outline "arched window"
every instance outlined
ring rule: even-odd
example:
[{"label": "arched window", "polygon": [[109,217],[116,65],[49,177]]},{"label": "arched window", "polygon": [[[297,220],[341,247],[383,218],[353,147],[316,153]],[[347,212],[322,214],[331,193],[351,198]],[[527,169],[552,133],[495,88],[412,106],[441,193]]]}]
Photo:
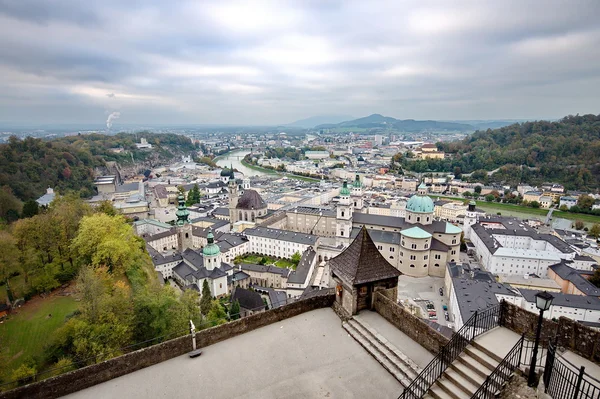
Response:
[{"label": "arched window", "polygon": [[341,217],[344,217],[344,211],[341,211]]},{"label": "arched window", "polygon": [[251,214],[251,221],[254,222],[255,220],[255,214],[253,211]]},{"label": "arched window", "polygon": [[185,236],[186,239],[189,238],[189,233],[186,233]]},{"label": "arched window", "polygon": [[413,268],[416,266],[413,264],[411,264],[410,267]]},{"label": "arched window", "polygon": [[420,217],[417,217],[417,222],[420,222]]},{"label": "arched window", "polygon": [[433,266],[437,267],[441,266],[437,263]]}]

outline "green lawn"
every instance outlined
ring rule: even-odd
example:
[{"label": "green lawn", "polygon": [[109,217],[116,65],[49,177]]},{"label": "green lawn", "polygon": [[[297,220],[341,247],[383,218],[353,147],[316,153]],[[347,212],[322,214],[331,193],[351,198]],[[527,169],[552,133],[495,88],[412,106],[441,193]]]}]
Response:
[{"label": "green lawn", "polygon": [[251,169],[255,170],[260,171],[267,174],[278,174],[278,172],[274,170],[266,168],[261,167],[256,165],[251,164],[242,159],[240,162],[245,166]]},{"label": "green lawn", "polygon": [[78,308],[78,304],[73,297],[54,296],[45,299],[37,298],[27,303],[15,313],[9,316],[0,326],[0,350],[7,363],[2,365],[1,369],[7,372],[16,368],[29,357],[41,357],[44,347],[50,340],[54,332],[64,324],[66,315],[70,314]]},{"label": "green lawn", "polygon": [[289,268],[296,269],[296,265],[288,259],[278,259],[267,256],[249,254],[245,256],[240,258],[235,258],[243,263],[259,264],[263,258],[266,260],[266,264],[273,264],[278,267],[283,268]]}]

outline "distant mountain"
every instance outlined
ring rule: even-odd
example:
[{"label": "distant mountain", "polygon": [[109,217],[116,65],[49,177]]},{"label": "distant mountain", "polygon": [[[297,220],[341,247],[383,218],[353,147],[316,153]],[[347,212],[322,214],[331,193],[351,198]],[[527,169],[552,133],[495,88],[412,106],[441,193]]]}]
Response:
[{"label": "distant mountain", "polygon": [[450,122],[433,121],[433,120],[418,121],[410,119],[406,120],[399,120],[392,117],[386,117],[376,113],[366,117],[334,124],[325,124],[316,126],[317,129],[348,128],[392,128],[399,131],[410,132],[433,131],[473,131],[477,129],[469,124]]},{"label": "distant mountain", "polygon": [[336,124],[341,122],[346,121],[352,118],[352,116],[342,115],[322,115],[320,116],[315,116],[300,120],[294,122],[286,125],[287,126],[299,127],[304,128],[312,128],[318,125],[329,124]]}]

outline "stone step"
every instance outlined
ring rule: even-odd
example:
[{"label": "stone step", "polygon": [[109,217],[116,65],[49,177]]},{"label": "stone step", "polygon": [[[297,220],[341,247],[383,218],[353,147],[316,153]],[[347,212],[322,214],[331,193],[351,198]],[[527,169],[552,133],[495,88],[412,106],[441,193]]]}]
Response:
[{"label": "stone step", "polygon": [[368,338],[373,338],[386,348],[395,358],[394,360],[400,363],[399,365],[411,380],[415,378],[422,370],[422,368],[390,342],[359,316],[355,316],[349,323],[357,323],[359,326],[359,331],[364,334],[369,334]]},{"label": "stone step", "polygon": [[443,376],[439,379],[438,379],[428,392],[432,396],[437,399],[468,399],[472,397],[464,392],[450,381]]},{"label": "stone step", "polygon": [[458,373],[464,378],[470,381],[473,385],[477,386],[481,386],[485,380],[487,378],[475,372],[463,363],[459,361],[454,361],[450,367],[451,368]]},{"label": "stone step", "polygon": [[459,362],[463,365],[471,371],[469,372],[476,374],[480,378],[485,379],[493,370],[486,367],[478,362],[478,360],[472,357],[467,353],[462,353],[456,360],[454,363]]},{"label": "stone step", "polygon": [[471,343],[474,347],[487,355],[498,363],[502,362],[503,359],[489,349],[479,343],[475,341],[471,342]]},{"label": "stone step", "polygon": [[480,385],[477,385],[473,383],[468,379],[461,375],[461,374],[451,367],[450,367],[444,372],[444,376],[449,380],[456,386],[459,388],[470,397],[476,392]]},{"label": "stone step", "polygon": [[485,366],[491,371],[492,371],[497,367],[500,362],[488,355],[484,352],[472,346],[469,346],[465,349],[465,353],[475,359],[479,363]]},{"label": "stone step", "polygon": [[347,322],[343,322],[342,326],[348,333],[352,337],[391,374],[398,380],[403,387],[407,387],[411,383],[411,379],[406,377],[406,375],[398,366],[382,353],[375,343],[364,337],[354,326]]}]

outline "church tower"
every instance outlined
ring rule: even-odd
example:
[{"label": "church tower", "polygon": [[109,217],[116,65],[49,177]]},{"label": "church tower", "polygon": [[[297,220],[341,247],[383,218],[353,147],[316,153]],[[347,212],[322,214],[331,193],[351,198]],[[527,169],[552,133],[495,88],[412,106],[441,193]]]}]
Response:
[{"label": "church tower", "polygon": [[239,197],[239,191],[238,186],[235,179],[234,173],[232,168],[231,172],[231,176],[229,182],[229,207],[230,227],[237,221],[236,208],[238,203]]},{"label": "church tower", "polygon": [[352,228],[352,216],[353,208],[351,204],[350,197],[351,194],[346,181],[344,181],[343,186],[340,190],[339,194],[340,198],[339,202],[337,206],[336,229],[336,235],[337,237],[349,239]]},{"label": "church tower", "polygon": [[358,211],[362,209],[363,207],[363,187],[360,181],[360,178],[358,174],[356,174],[354,184],[353,182],[352,191],[352,199],[354,210]]},{"label": "church tower", "polygon": [[206,267],[206,270],[212,270],[216,268],[221,267],[221,250],[217,244],[215,244],[215,237],[211,229],[210,229],[206,238],[208,242],[202,250],[202,256],[204,259],[204,267]]},{"label": "church tower", "polygon": [[471,226],[477,222],[477,213],[475,208],[477,203],[474,201],[470,201],[467,208],[464,220],[464,224],[463,228],[464,232],[464,237],[468,239],[470,236]]},{"label": "church tower", "polygon": [[178,237],[178,249],[182,251],[193,246],[192,231],[192,225],[189,219],[189,212],[185,204],[184,196],[181,193],[178,197],[178,209],[176,212],[177,221],[176,222],[176,226]]}]

